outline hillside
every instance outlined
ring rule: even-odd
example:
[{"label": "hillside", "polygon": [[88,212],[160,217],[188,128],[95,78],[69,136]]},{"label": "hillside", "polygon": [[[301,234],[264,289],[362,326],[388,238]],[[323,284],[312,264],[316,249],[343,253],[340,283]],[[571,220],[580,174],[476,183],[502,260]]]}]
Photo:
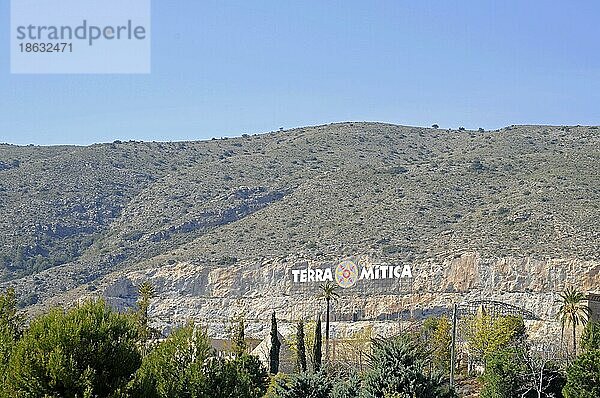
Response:
[{"label": "hillside", "polygon": [[0,144],[0,277],[4,287],[15,286],[22,297],[22,305],[38,304],[81,286],[91,292],[105,275],[130,269],[159,268],[184,262],[222,267],[289,256],[327,261],[361,253],[375,253],[379,258],[417,262],[458,252],[477,252],[486,257],[529,257],[537,259],[569,258],[584,261],[600,261],[598,220],[600,216],[600,136],[596,127],[515,126],[488,132],[418,128],[376,123],[340,123],[237,138],[174,143],[118,142],[84,147],[21,147]]}]

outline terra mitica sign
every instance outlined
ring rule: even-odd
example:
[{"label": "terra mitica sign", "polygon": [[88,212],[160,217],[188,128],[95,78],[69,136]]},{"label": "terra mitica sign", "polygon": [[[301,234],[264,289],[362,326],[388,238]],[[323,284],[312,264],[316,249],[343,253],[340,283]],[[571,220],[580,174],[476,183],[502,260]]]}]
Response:
[{"label": "terra mitica sign", "polygon": [[343,260],[335,266],[318,268],[291,269],[292,279],[293,284],[301,284],[317,282],[334,282],[342,288],[349,288],[355,285],[358,281],[365,280],[374,281],[379,280],[406,279],[412,278],[412,271],[409,264],[399,265],[375,264],[370,264],[362,265],[351,260]]}]

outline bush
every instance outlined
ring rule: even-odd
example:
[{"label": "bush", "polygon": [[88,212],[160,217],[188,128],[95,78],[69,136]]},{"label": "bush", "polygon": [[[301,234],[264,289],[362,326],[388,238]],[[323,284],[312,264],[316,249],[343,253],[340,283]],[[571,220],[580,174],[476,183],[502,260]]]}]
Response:
[{"label": "bush", "polygon": [[370,370],[365,373],[362,379],[356,375],[338,375],[336,383],[323,371],[312,373],[301,373],[288,377],[280,377],[275,379],[275,385],[266,396],[270,398],[371,398],[393,397],[450,398],[456,396],[444,379],[433,373],[425,373],[424,369],[430,358],[429,353],[417,339],[410,335],[402,335],[391,339],[373,341],[373,352],[370,356]]},{"label": "bush", "polygon": [[316,373],[311,373],[305,372],[294,375],[289,378],[279,378],[275,387],[275,396],[278,398],[329,398],[332,389],[332,385],[331,381],[325,372],[321,371]]},{"label": "bush", "polygon": [[567,370],[567,383],[563,391],[566,398],[595,398],[600,397],[600,349],[594,349],[579,355]]},{"label": "bush", "polygon": [[0,295],[0,394],[2,394],[7,379],[8,365],[15,345],[19,337],[20,327],[20,321],[16,311],[17,305],[14,290],[10,289],[4,294]]},{"label": "bush", "polygon": [[132,397],[157,398],[207,398],[212,397],[229,398],[258,398],[263,396],[266,391],[267,381],[267,372],[257,358],[242,352],[232,360],[227,360],[211,356],[211,349],[206,332],[191,324],[174,332],[163,342],[158,345],[143,361],[128,389],[128,395]]},{"label": "bush", "polygon": [[107,397],[116,394],[124,387],[138,367],[141,359],[137,347],[137,330],[131,317],[114,313],[101,301],[94,302],[90,301],[66,312],[56,309],[32,321],[29,328],[17,343],[9,364],[8,389],[12,396],[40,396],[81,397],[86,396]]},{"label": "bush", "polygon": [[475,172],[479,172],[484,171],[487,169],[485,165],[478,159],[474,159],[471,163],[469,167],[470,170]]},{"label": "bush", "polygon": [[15,340],[13,335],[7,332],[7,330],[3,325],[0,329],[0,397],[2,397],[5,389],[5,384],[7,381],[8,372],[7,371],[8,366],[15,343]]},{"label": "bush", "polygon": [[370,356],[371,370],[366,373],[363,382],[363,390],[360,396],[365,398],[382,397],[388,394],[397,394],[401,396],[427,398],[434,398],[455,397],[454,393],[440,376],[434,373],[425,375],[424,369],[430,358],[429,354],[419,342],[412,335],[404,334],[391,339],[374,341],[372,351]]},{"label": "bush", "polygon": [[197,391],[196,397],[243,398],[260,398],[264,396],[267,388],[268,375],[266,370],[256,357],[247,354],[243,354],[233,360],[226,360],[222,358],[211,358],[205,367],[203,378],[206,384]]},{"label": "bush", "polygon": [[586,324],[581,340],[581,345],[584,350],[589,350],[600,349],[600,322],[595,322],[591,321]]},{"label": "bush", "polygon": [[175,331],[144,358],[128,390],[132,397],[160,398],[175,397],[197,397],[192,391],[198,390],[203,383],[202,376],[202,367],[210,352],[210,346],[206,334],[192,325],[189,325]]},{"label": "bush", "polygon": [[349,377],[340,379],[339,381],[334,384],[332,389],[331,398],[358,398],[361,388],[361,381],[359,377],[355,375],[350,375]]},{"label": "bush", "polygon": [[481,379],[484,385],[481,394],[481,398],[504,398],[523,397],[527,398],[548,397],[562,397],[561,391],[565,384],[565,379],[556,362],[548,360],[547,353],[533,350],[522,344],[497,350],[489,355],[485,371]]},{"label": "bush", "polygon": [[423,343],[431,353],[430,368],[443,373],[448,373],[450,368],[452,332],[452,327],[450,319],[445,315],[440,317],[429,317],[425,320],[421,331]]},{"label": "bush", "polygon": [[469,353],[470,359],[487,362],[488,358],[495,353],[514,346],[524,338],[525,334],[525,327],[522,317],[506,316],[492,316],[481,314],[467,319],[461,325],[469,347]]},{"label": "bush", "polygon": [[521,383],[519,375],[524,371],[525,364],[521,361],[518,352],[512,349],[504,349],[506,350],[494,351],[489,354],[486,368],[482,378],[484,386],[481,392],[481,398],[510,398],[516,395],[520,391]]}]

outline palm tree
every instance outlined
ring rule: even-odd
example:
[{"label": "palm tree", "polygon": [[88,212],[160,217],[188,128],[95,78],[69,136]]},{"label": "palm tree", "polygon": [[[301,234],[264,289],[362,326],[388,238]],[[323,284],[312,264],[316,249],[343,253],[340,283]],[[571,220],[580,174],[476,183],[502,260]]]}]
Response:
[{"label": "palm tree", "polygon": [[585,294],[574,288],[565,288],[567,289],[560,294],[561,302],[561,306],[557,315],[561,322],[561,337],[564,333],[565,325],[569,323],[572,327],[573,351],[575,356],[577,352],[576,347],[576,330],[577,326],[586,324],[590,314],[590,311],[588,307],[582,304],[582,302],[585,298]]},{"label": "palm tree", "polygon": [[330,359],[329,358],[329,340],[330,318],[330,304],[331,300],[337,299],[340,295],[336,292],[337,286],[329,281],[324,284],[320,285],[320,293],[319,298],[325,299],[326,303],[326,325],[325,329],[326,349],[326,360]]}]

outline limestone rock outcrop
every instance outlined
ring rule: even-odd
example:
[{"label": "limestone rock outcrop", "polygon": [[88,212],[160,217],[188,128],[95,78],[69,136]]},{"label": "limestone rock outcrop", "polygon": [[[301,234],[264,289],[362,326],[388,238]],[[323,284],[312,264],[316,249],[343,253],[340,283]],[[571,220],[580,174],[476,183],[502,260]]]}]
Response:
[{"label": "limestone rock outcrop", "polygon": [[[413,280],[378,287],[376,281],[367,286],[338,289],[341,298],[333,302],[333,310],[334,328],[342,330],[348,327],[347,321],[392,322],[412,319],[421,319],[429,315],[448,312],[453,304],[481,300],[494,300],[515,306],[534,314],[541,322],[554,323],[558,304],[558,293],[568,286],[576,286],[587,291],[600,289],[600,263],[596,261],[580,261],[568,259],[498,258],[486,258],[474,251],[412,264]],[[316,297],[319,283],[308,283],[301,287],[292,282],[291,269],[301,264],[311,267],[319,266],[320,262],[288,257],[219,267],[183,262],[115,274],[105,280],[102,295],[113,305],[119,308],[131,307],[136,301],[136,286],[147,279],[155,286],[157,295],[150,309],[156,325],[166,330],[189,319],[207,325],[215,335],[222,335],[228,318],[241,312],[245,314],[250,329],[260,337],[268,326],[269,314],[274,310],[282,320],[312,319],[323,311],[324,303]]]}]

